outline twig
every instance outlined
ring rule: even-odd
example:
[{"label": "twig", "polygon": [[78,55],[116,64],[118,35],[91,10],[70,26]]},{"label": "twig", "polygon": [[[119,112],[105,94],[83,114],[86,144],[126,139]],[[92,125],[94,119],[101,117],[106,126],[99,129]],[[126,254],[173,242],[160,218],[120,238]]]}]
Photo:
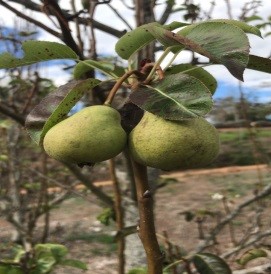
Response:
[{"label": "twig", "polygon": [[61,38],[61,33],[57,32],[45,25],[41,23],[42,22],[36,20],[31,17],[27,16],[26,14],[19,11],[11,6],[5,2],[1,0],[0,1],[0,5],[4,6],[6,8],[18,16],[39,27],[43,29],[49,33],[55,36],[56,37]]},{"label": "twig", "polygon": [[[122,206],[121,191],[115,170],[115,164],[114,159],[110,159],[109,161],[110,175],[111,178],[113,183],[114,194],[115,200],[115,204],[114,208],[115,208],[116,219],[117,231],[121,231],[124,227],[124,214]],[[119,237],[118,239],[117,237],[118,249],[118,274],[124,274],[125,272],[125,258],[124,254],[125,246],[125,238],[123,237]]]},{"label": "twig", "polygon": [[125,18],[119,13],[117,9],[115,9],[112,5],[111,6],[109,2],[108,4],[107,4],[122,22],[131,30],[133,29]]},{"label": "twig", "polygon": [[217,234],[230,222],[237,216],[239,215],[242,210],[251,204],[271,194],[271,184],[267,186],[263,189],[263,190],[253,197],[250,198],[245,201],[239,205],[239,206],[223,219],[222,219],[220,223],[216,225],[216,227],[211,231],[209,236],[197,247],[196,252],[196,253],[201,252],[208,246],[209,246],[211,242],[213,242]]},{"label": "twig", "polygon": [[270,230],[266,230],[266,231],[257,235],[252,239],[246,243],[242,245],[235,247],[237,248],[232,249],[229,251],[221,255],[219,255],[223,258],[227,258],[238,252],[243,249],[248,247],[258,242],[263,238],[267,237],[271,235],[271,228]]}]

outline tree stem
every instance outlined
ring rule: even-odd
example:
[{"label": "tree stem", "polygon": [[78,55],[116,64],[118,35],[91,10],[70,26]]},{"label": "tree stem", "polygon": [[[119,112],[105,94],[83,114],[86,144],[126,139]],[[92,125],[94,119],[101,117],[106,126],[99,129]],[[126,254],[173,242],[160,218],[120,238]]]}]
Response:
[{"label": "tree stem", "polygon": [[[119,182],[117,176],[116,177],[115,163],[114,159],[110,159],[109,162],[110,176],[112,180],[113,184],[114,193],[115,199],[115,203],[114,205],[116,217],[116,224],[118,232],[121,231],[124,227],[124,214],[122,206],[122,202],[121,191],[119,184]],[[125,257],[124,253],[125,249],[125,238],[120,236],[117,240],[118,248],[118,274],[124,274],[125,272]]]},{"label": "tree stem", "polygon": [[147,173],[147,167],[137,163],[133,161],[133,165],[135,180],[137,191],[137,195],[139,215],[140,219],[139,222],[139,236],[146,252],[148,269],[148,274],[162,274],[163,262],[163,256],[160,250],[156,235],[154,220],[153,205],[153,198],[151,193],[149,189]]}]

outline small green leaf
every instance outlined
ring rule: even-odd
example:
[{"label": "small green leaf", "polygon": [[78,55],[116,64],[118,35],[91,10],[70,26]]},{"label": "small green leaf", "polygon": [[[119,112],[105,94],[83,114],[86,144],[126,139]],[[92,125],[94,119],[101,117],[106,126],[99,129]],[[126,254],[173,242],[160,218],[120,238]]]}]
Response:
[{"label": "small green leaf", "polygon": [[158,83],[151,86],[141,86],[133,92],[131,93],[130,98],[133,103],[145,110],[169,120],[178,120],[189,119],[204,115],[210,111],[213,103],[211,94],[206,86],[196,78],[182,73],[176,73],[178,74],[169,75]]},{"label": "small green leaf", "polygon": [[24,58],[17,58],[11,54],[7,52],[0,55],[0,69],[12,68],[20,66],[29,65],[39,62],[58,59],[72,59],[76,60],[78,58],[75,52],[70,48],[66,45],[54,42],[44,41],[34,41],[30,40],[22,43],[22,48],[24,51]]},{"label": "small green leaf", "polygon": [[245,22],[249,22],[257,20],[263,20],[263,18],[259,16],[255,15],[245,18]]},{"label": "small green leaf", "polygon": [[62,260],[60,263],[60,265],[68,266],[76,268],[83,270],[87,270],[88,269],[86,264],[85,263],[78,260],[72,259],[64,259],[66,260]]},{"label": "small green leaf", "polygon": [[269,73],[271,73],[271,59],[257,56],[253,55],[249,55],[249,60],[247,68],[250,69],[252,69],[258,71]]},{"label": "small green leaf", "polygon": [[80,79],[88,72],[94,69],[96,69],[108,76],[115,78],[121,77],[125,72],[124,68],[114,65],[113,63],[102,61],[87,60],[85,61],[81,61],[75,66],[73,74],[75,79]]},{"label": "small green leaf", "polygon": [[42,100],[29,114],[26,119],[26,128],[30,136],[37,144],[42,145],[43,138],[50,128],[59,122],[64,119],[71,109],[80,99],[86,91],[90,90],[94,87],[98,85],[100,81],[96,79],[86,79],[88,80],[74,81],[70,82],[64,85],[59,87],[54,93],[51,93]]},{"label": "small green leaf", "polygon": [[30,270],[30,274],[43,274],[50,273],[53,269],[56,263],[55,259],[50,254],[46,253],[41,253],[39,257],[35,262],[35,267],[31,272]]},{"label": "small green leaf", "polygon": [[111,224],[109,223],[113,220],[115,220],[115,215],[113,210],[111,209],[113,208],[104,208],[102,212],[102,213],[97,216],[97,220],[98,220],[103,224],[107,226]]},{"label": "small green leaf", "polygon": [[171,24],[162,26],[162,25],[156,22],[146,24],[136,28],[136,29],[126,33],[125,35],[120,38],[116,44],[115,49],[116,53],[121,57],[124,59],[128,60],[132,55],[144,47],[148,44],[154,41],[155,39],[151,32],[151,27],[154,26],[158,26],[164,29],[173,30],[180,27],[187,25],[187,23],[177,22],[172,22]]},{"label": "small green leaf", "polygon": [[194,66],[190,64],[180,64],[168,68],[165,72],[165,76],[181,72],[183,73],[194,77],[201,81],[209,90],[213,95],[216,90],[217,86],[217,82],[215,78],[208,72],[202,68],[200,67]]},{"label": "small green leaf", "polygon": [[224,260],[217,256],[213,254],[209,253],[197,253],[193,258],[193,262],[197,270],[200,274],[232,274],[231,270]]},{"label": "small green leaf", "polygon": [[240,265],[244,266],[250,261],[258,258],[267,257],[267,252],[265,250],[261,249],[249,249],[251,250],[247,250],[237,261]]}]

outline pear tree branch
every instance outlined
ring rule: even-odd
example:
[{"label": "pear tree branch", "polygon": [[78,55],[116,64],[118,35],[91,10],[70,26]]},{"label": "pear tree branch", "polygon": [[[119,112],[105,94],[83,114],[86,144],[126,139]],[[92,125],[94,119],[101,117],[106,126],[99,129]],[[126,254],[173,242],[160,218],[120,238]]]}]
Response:
[{"label": "pear tree branch", "polygon": [[137,191],[137,195],[139,215],[140,219],[138,232],[146,253],[147,259],[148,270],[148,274],[162,274],[163,262],[163,256],[160,250],[155,230],[154,216],[153,209],[153,198],[151,193],[149,189],[147,173],[147,167],[133,161],[133,165],[135,180]]}]

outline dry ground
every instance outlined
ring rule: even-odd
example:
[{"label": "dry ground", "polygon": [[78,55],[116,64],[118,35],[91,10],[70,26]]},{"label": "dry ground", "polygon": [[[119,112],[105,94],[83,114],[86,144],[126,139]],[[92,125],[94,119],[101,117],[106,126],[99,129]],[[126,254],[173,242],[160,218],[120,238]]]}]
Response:
[{"label": "dry ground", "polygon": [[[176,245],[181,247],[187,252],[192,250],[200,243],[198,225],[198,219],[204,217],[203,232],[205,236],[216,223],[218,218],[224,216],[225,212],[222,201],[212,199],[213,193],[220,193],[227,197],[230,211],[245,199],[252,196],[254,191],[259,185],[259,177],[263,184],[270,183],[271,175],[267,165],[260,166],[231,167],[223,168],[198,170],[164,174],[161,178],[169,183],[157,192],[155,205],[157,233],[161,235],[166,231],[171,242]],[[66,201],[58,208],[51,212],[51,230],[50,241],[64,244],[70,249],[70,257],[80,259],[88,264],[89,269],[85,274],[116,274],[117,261],[115,253],[116,244],[111,241],[115,229],[113,225],[106,227],[98,222],[96,218],[102,211],[98,201],[89,193],[87,201],[79,197],[75,196]],[[256,207],[256,205],[248,208],[233,224],[235,236],[237,240],[241,239],[252,222]],[[233,247],[227,226],[218,238],[218,245],[209,249],[213,252],[222,253]],[[0,220],[0,235],[2,239],[8,238],[10,231],[10,227],[4,220]],[[72,274],[83,273],[79,270],[67,268],[63,270],[59,269],[55,273],[68,273]],[[190,212],[198,217],[189,222],[185,221],[184,212]],[[270,216],[266,213],[263,222],[263,229],[270,224]],[[111,187],[108,182],[99,184],[106,190],[111,191]],[[270,203],[266,199],[265,206],[270,209]],[[217,214],[215,218],[211,213]],[[161,245],[165,243],[160,239]],[[235,263],[232,267],[237,267]],[[204,212],[208,213],[205,217]]]}]

